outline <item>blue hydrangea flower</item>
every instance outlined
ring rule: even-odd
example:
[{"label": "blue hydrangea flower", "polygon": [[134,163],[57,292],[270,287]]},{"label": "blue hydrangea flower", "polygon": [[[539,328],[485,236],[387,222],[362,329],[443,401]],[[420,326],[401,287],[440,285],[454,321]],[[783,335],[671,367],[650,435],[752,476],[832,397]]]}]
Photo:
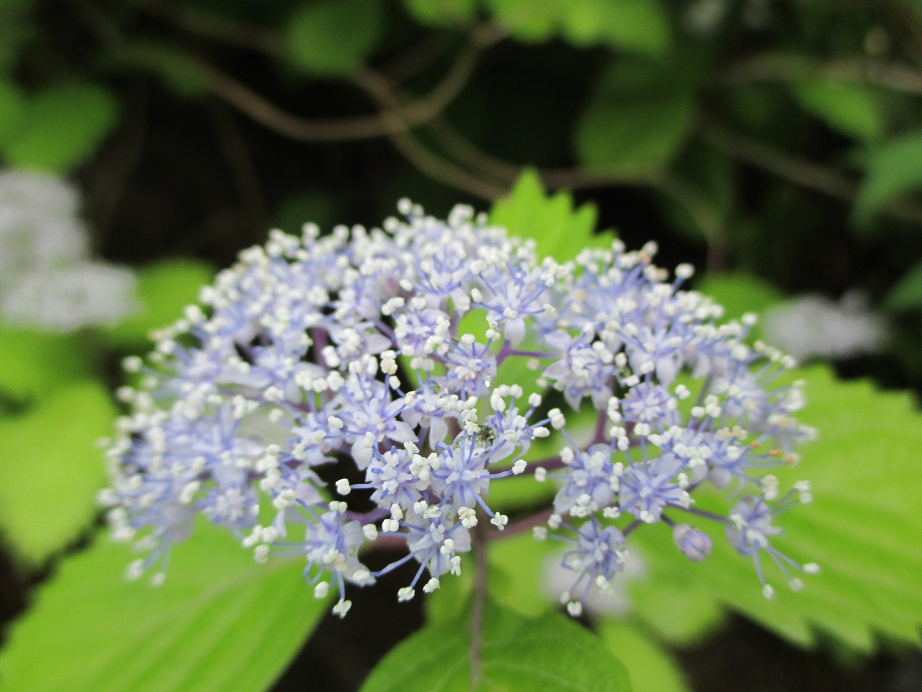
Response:
[{"label": "blue hydrangea flower", "polygon": [[[794,572],[815,570],[780,553],[772,544],[778,514],[811,497],[803,483],[778,501],[778,480],[765,470],[797,459],[794,448],[813,433],[794,418],[802,403],[799,386],[782,377],[794,362],[774,349],[747,339],[753,320],[721,321],[722,309],[702,294],[682,288],[692,271],[681,265],[672,277],[652,264],[654,244],[631,253],[617,240],[607,248],[587,250],[567,264],[536,256],[533,243],[512,237],[460,206],[443,222],[402,201],[403,220],[388,218],[380,229],[336,227],[328,236],[309,224],[299,238],[274,230],[265,246],[246,249],[177,323],[156,334],[157,346],[146,364],[135,357],[125,362],[141,383],[120,393],[130,409],[109,449],[112,486],[102,494],[116,538],[136,541],[148,554],[129,568],[133,577],[151,570],[159,583],[173,545],[187,538],[198,515],[233,532],[260,562],[276,554],[301,554],[316,597],[338,592],[335,614],[348,612],[347,585],[365,586],[404,563],[419,564],[413,580],[397,594],[401,601],[438,588],[444,575],[459,573],[473,540],[492,540],[535,523],[531,516],[512,522],[488,497],[494,484],[525,473],[558,485],[547,523],[534,533],[569,545],[561,563],[574,577],[562,600],[575,615],[591,589],[605,590],[624,565],[632,532],[652,522],[671,526],[677,551],[693,562],[707,558],[713,539],[699,526],[716,522],[733,548],[752,560],[766,596],[771,594],[761,560],[766,554],[795,589],[801,585]],[[695,507],[696,491],[705,485],[737,494],[724,514]],[[373,572],[361,562],[362,550],[375,543],[404,547],[391,563]],[[333,464],[342,472],[327,483]]]}]

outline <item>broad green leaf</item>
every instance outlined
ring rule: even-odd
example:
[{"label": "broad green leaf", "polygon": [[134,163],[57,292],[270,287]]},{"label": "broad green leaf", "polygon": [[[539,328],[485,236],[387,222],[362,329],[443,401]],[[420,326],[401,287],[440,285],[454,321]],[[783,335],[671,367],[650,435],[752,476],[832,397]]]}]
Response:
[{"label": "broad green leaf", "polygon": [[890,291],[886,296],[883,303],[886,308],[897,311],[902,310],[922,308],[922,262],[914,266]]},{"label": "broad green leaf", "polygon": [[610,232],[594,233],[597,217],[597,211],[594,205],[588,203],[576,208],[569,192],[560,191],[552,195],[545,192],[536,172],[527,168],[518,179],[508,196],[493,203],[489,217],[489,224],[506,228],[510,236],[535,240],[537,257],[550,256],[560,262],[572,260],[585,248],[607,246],[612,240]]},{"label": "broad green leaf", "polygon": [[95,442],[111,431],[115,415],[114,406],[105,389],[96,381],[84,381],[58,390],[23,415],[0,419],[0,526],[6,541],[28,562],[38,563],[62,548],[90,524],[97,513],[95,496],[105,482],[105,466],[102,453]]},{"label": "broad green leaf", "polygon": [[170,690],[267,690],[286,666],[325,611],[326,603],[314,599],[295,560],[278,559],[259,566],[227,531],[203,523],[187,542],[174,547],[165,584],[157,589],[144,582],[126,582],[125,569],[132,557],[123,545],[111,544],[101,537],[86,551],[64,561],[54,579],[41,589],[31,609],[11,628],[6,648],[0,655],[0,674],[7,689],[55,691],[96,690],[140,692]]},{"label": "broad green leaf", "polygon": [[[922,469],[918,453],[922,440],[922,417],[907,394],[877,391],[867,382],[839,382],[824,368],[818,367],[796,373],[806,380],[807,405],[797,418],[819,430],[819,439],[801,447],[802,461],[797,469],[781,468],[776,472],[783,488],[800,479],[810,479],[815,502],[791,510],[776,521],[785,531],[772,544],[796,561],[820,563],[822,573],[803,576],[804,591],[788,592],[781,573],[765,559],[766,580],[778,586],[774,600],[764,600],[751,562],[732,551],[716,530],[713,554],[698,564],[683,560],[666,532],[638,531],[632,538],[648,562],[650,590],[685,584],[699,604],[702,598],[744,614],[799,645],[814,645],[818,630],[857,650],[872,652],[880,637],[919,645],[922,622],[922,595],[917,586],[922,570],[922,520],[917,509],[922,505],[922,486],[914,480]],[[652,625],[680,617],[682,610],[670,597],[636,602],[636,613]],[[696,493],[700,506],[719,509],[727,501]]]},{"label": "broad green leaf", "polygon": [[862,84],[827,81],[810,81],[793,84],[793,95],[803,108],[822,120],[830,127],[860,141],[869,142],[879,139],[883,135],[886,125],[886,115],[881,101],[870,88]]},{"label": "broad green leaf", "polygon": [[408,13],[418,22],[429,25],[448,26],[468,23],[477,19],[477,0],[402,0]]},{"label": "broad green leaf", "polygon": [[582,114],[575,130],[575,152],[580,162],[591,170],[611,173],[640,174],[663,168],[668,164],[684,142],[692,126],[696,107],[693,85],[679,67],[636,61],[617,63],[603,81],[596,95]]},{"label": "broad green leaf", "polygon": [[383,18],[381,0],[319,0],[318,2],[301,4],[287,22],[284,35],[289,54],[294,64],[308,73],[324,76],[342,76],[359,70],[368,56],[374,49],[381,33]]},{"label": "broad green leaf", "polygon": [[43,170],[53,172],[64,172],[81,163],[90,156],[118,121],[118,103],[109,91],[99,86],[83,83],[67,83],[46,88],[27,101],[22,121],[10,140],[2,143],[0,150],[7,164],[14,167]]},{"label": "broad green leaf", "polygon": [[0,79],[0,150],[7,145],[20,127],[26,108],[26,100],[20,89],[16,85],[5,79]]},{"label": "broad green leaf", "polygon": [[879,210],[894,199],[908,193],[922,188],[922,132],[917,131],[883,143],[880,147],[871,153],[868,163],[868,168],[853,209],[856,222],[860,225],[866,225]]},{"label": "broad green leaf", "polygon": [[546,613],[536,618],[527,617],[488,601],[485,605],[483,623],[480,633],[479,678],[471,685],[471,626],[469,614],[460,619],[427,626],[401,643],[375,668],[362,688],[363,692],[398,690],[405,692],[437,692],[479,690],[522,690],[625,691],[631,689],[629,678],[623,666],[599,639],[568,618],[557,613]]},{"label": "broad green leaf", "polygon": [[88,373],[90,369],[89,354],[82,342],[80,335],[51,333],[25,328],[17,328],[0,325],[0,393],[18,399],[27,399],[48,393]]},{"label": "broad green leaf", "polygon": [[609,619],[598,622],[597,631],[599,636],[613,654],[621,660],[628,672],[634,692],[686,692],[689,688],[686,683],[682,672],[669,652],[639,628],[625,622]]},{"label": "broad green leaf", "polygon": [[200,288],[213,282],[213,271],[205,264],[191,259],[163,261],[141,269],[137,273],[136,294],[143,307],[104,332],[109,338],[117,343],[129,346],[142,345],[148,343],[150,331],[166,327],[182,317],[184,307],[196,302]]}]

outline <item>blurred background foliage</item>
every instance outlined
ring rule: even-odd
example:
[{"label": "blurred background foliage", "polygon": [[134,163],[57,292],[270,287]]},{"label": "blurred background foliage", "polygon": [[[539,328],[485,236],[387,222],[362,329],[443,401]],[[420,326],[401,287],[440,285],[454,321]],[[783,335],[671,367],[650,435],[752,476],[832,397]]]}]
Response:
[{"label": "blurred background foliage", "polygon": [[[574,228],[613,228],[631,248],[655,238],[663,266],[690,261],[703,270],[706,282],[728,305],[770,306],[793,294],[816,293],[833,300],[857,289],[889,329],[878,353],[837,359],[840,376],[870,375],[885,386],[922,390],[922,2],[915,0],[493,0],[187,0],[0,0],[0,163],[3,169],[41,171],[65,177],[78,186],[95,255],[136,268],[138,311],[114,324],[59,334],[0,324],[0,438],[10,454],[0,521],[7,538],[3,561],[2,616],[12,619],[53,565],[48,558],[77,545],[94,515],[88,500],[103,481],[88,440],[108,432],[116,406],[103,392],[119,385],[118,358],[144,350],[147,332],[176,318],[212,273],[275,226],[296,233],[303,222],[379,224],[405,195],[439,216],[461,201],[485,210],[529,170],[528,186],[561,191],[543,214],[560,214],[561,239]],[[904,658],[861,659],[848,671],[829,662],[848,655],[833,647],[809,657],[738,621],[724,639],[681,638],[679,656],[699,689],[796,689],[796,675],[819,676],[826,688],[867,689],[884,674],[897,681]],[[745,651],[746,645],[786,657],[762,688],[699,659],[713,649]],[[31,476],[36,457],[56,460],[77,499],[52,522],[29,514],[48,487]],[[388,641],[355,635],[362,622],[352,614],[347,622],[324,625],[361,672],[383,654]],[[530,206],[496,206],[494,220],[527,226]],[[619,636],[652,659],[665,655],[636,632]],[[316,665],[328,652],[320,642],[294,663]],[[71,431],[60,432],[61,410],[84,412]],[[401,606],[408,633],[422,614]],[[665,673],[670,689],[683,689],[682,676]],[[719,617],[702,615],[710,632]],[[49,449],[34,440],[61,440]]]}]

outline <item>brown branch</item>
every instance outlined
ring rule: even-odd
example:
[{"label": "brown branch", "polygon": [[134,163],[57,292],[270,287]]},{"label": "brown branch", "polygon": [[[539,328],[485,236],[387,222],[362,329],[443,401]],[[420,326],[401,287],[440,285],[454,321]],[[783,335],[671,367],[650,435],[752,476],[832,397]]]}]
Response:
[{"label": "brown branch", "polygon": [[[786,153],[755,140],[739,135],[713,123],[699,124],[699,132],[704,139],[721,151],[808,189],[814,190],[849,203],[853,202],[858,193],[860,183],[835,169],[805,158]],[[922,225],[922,206],[909,202],[892,203],[882,209],[881,213],[897,219]]]},{"label": "brown branch", "polygon": [[823,79],[868,84],[911,94],[922,94],[922,72],[907,65],[871,59],[836,60],[825,63],[808,62],[803,59],[769,55],[756,57],[734,65],[717,77],[717,84],[730,86],[760,81],[794,82],[815,79]]}]

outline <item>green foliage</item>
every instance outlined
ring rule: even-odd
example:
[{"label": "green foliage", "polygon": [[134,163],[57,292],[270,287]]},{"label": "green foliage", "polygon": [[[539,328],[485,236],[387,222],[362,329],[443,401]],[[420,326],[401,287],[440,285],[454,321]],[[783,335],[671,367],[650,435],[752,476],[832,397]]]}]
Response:
[{"label": "green foliage", "polygon": [[318,2],[301,4],[285,25],[285,41],[292,62],[298,67],[311,74],[331,77],[345,75],[359,70],[378,42],[382,28],[383,10],[380,0],[322,0]]},{"label": "green foliage", "polygon": [[39,563],[63,547],[91,523],[96,513],[95,496],[105,483],[105,468],[102,454],[96,443],[99,438],[111,432],[116,411],[106,390],[97,382],[85,380],[56,390],[25,414],[0,419],[0,522],[3,538],[28,563]]},{"label": "green foliage", "polygon": [[471,22],[477,18],[477,0],[402,0],[405,7],[417,22],[439,26],[449,26]]},{"label": "green foliage", "polygon": [[616,64],[604,77],[593,99],[582,114],[576,128],[574,143],[577,159],[590,170],[618,174],[642,174],[662,168],[670,162],[686,139],[692,126],[696,107],[693,84],[677,66],[638,61],[623,61]]},{"label": "green foliage", "polygon": [[793,85],[793,94],[803,108],[825,122],[830,127],[863,142],[872,142],[879,139],[884,133],[886,126],[886,114],[881,101],[877,94],[866,86],[860,84],[830,81],[806,81]]},{"label": "green foliage", "polygon": [[132,556],[123,546],[99,540],[88,550],[65,561],[56,576],[40,591],[32,609],[10,630],[8,645],[0,656],[0,675],[8,689],[37,690],[129,690],[136,691],[187,690],[268,689],[325,611],[327,605],[306,593],[303,577],[291,560],[280,559],[266,565],[255,564],[250,553],[224,532],[203,523],[188,541],[174,548],[167,580],[160,588],[124,579],[125,568]]},{"label": "green foliage", "polygon": [[118,344],[134,347],[147,344],[151,331],[171,324],[181,317],[183,308],[196,302],[200,288],[212,282],[213,272],[205,263],[183,259],[162,261],[139,270],[137,274],[137,295],[142,305],[140,309],[107,330],[105,334],[109,339]]},{"label": "green foliage", "polygon": [[527,169],[521,175],[508,196],[495,202],[490,210],[489,222],[507,229],[510,235],[534,240],[537,254],[541,256],[549,256],[561,262],[574,259],[581,250],[588,247],[603,247],[611,242],[610,232],[595,233],[597,213],[594,205],[590,204],[574,207],[572,197],[568,192],[560,191],[553,195],[546,194],[536,171]]},{"label": "green foliage", "polygon": [[685,692],[689,689],[682,673],[673,657],[657,642],[638,628],[609,618],[598,623],[597,632],[610,651],[622,661],[629,675],[634,692]]},{"label": "green foliage", "polygon": [[119,104],[109,91],[97,85],[73,82],[60,84],[43,89],[27,100],[17,127],[12,130],[13,134],[0,143],[0,153],[7,164],[14,167],[42,170],[52,172],[65,172],[82,162],[101,142],[118,121]]},{"label": "green foliage", "polygon": [[867,172],[854,206],[855,219],[859,224],[866,225],[884,206],[900,196],[922,187],[922,132],[915,132],[886,141],[873,151],[869,159]]},{"label": "green foliage", "polygon": [[664,55],[670,44],[670,31],[668,18],[658,3],[651,0],[620,0],[614,3],[603,0],[546,0],[536,3],[525,0],[485,0],[486,7],[496,21],[510,31],[513,37],[526,42],[547,41],[558,34],[576,46],[603,44],[623,51],[658,57]]},{"label": "green foliage", "polygon": [[363,692],[400,689],[404,692],[439,692],[477,690],[515,690],[530,689],[624,691],[632,689],[624,666],[599,640],[571,620],[557,613],[548,613],[536,618],[526,617],[488,601],[485,605],[478,660],[479,676],[474,685],[471,680],[471,623],[469,614],[460,619],[427,626],[401,643],[377,666],[362,688]]},{"label": "green foliage", "polygon": [[[799,417],[820,431],[819,439],[803,447],[803,461],[797,469],[784,468],[776,472],[783,486],[805,477],[812,482],[814,504],[797,508],[777,520],[786,533],[774,542],[781,551],[798,561],[820,563],[822,573],[804,577],[804,591],[792,593],[780,587],[772,601],[763,598],[751,564],[716,537],[713,554],[699,564],[683,561],[666,533],[640,532],[633,538],[648,567],[648,580],[632,584],[631,594],[647,590],[646,598],[634,599],[635,613],[665,637],[676,639],[669,629],[686,603],[705,608],[718,606],[739,611],[793,642],[806,646],[815,644],[818,630],[856,650],[873,651],[878,634],[895,641],[919,644],[922,621],[922,598],[915,586],[922,569],[922,554],[915,548],[922,543],[922,522],[917,509],[922,503],[922,486],[905,482],[921,470],[917,451],[922,443],[922,417],[906,394],[878,392],[867,382],[839,382],[826,368],[818,367],[797,373],[806,380],[807,405]],[[695,493],[701,508],[715,508],[715,497]],[[770,583],[783,577],[767,562],[766,577]],[[676,589],[686,591],[687,600],[676,600]]]},{"label": "green foliage", "polygon": [[78,335],[49,333],[26,328],[17,328],[0,325],[0,394],[22,400],[36,398],[88,374],[90,367],[90,355]]},{"label": "green foliage", "polygon": [[26,100],[20,89],[13,83],[4,79],[0,79],[0,150],[7,146],[12,139],[22,120],[26,107]]},{"label": "green foliage", "polygon": [[922,308],[922,263],[918,263],[903,276],[885,297],[883,305],[890,310],[896,311],[909,310],[917,310]]}]

